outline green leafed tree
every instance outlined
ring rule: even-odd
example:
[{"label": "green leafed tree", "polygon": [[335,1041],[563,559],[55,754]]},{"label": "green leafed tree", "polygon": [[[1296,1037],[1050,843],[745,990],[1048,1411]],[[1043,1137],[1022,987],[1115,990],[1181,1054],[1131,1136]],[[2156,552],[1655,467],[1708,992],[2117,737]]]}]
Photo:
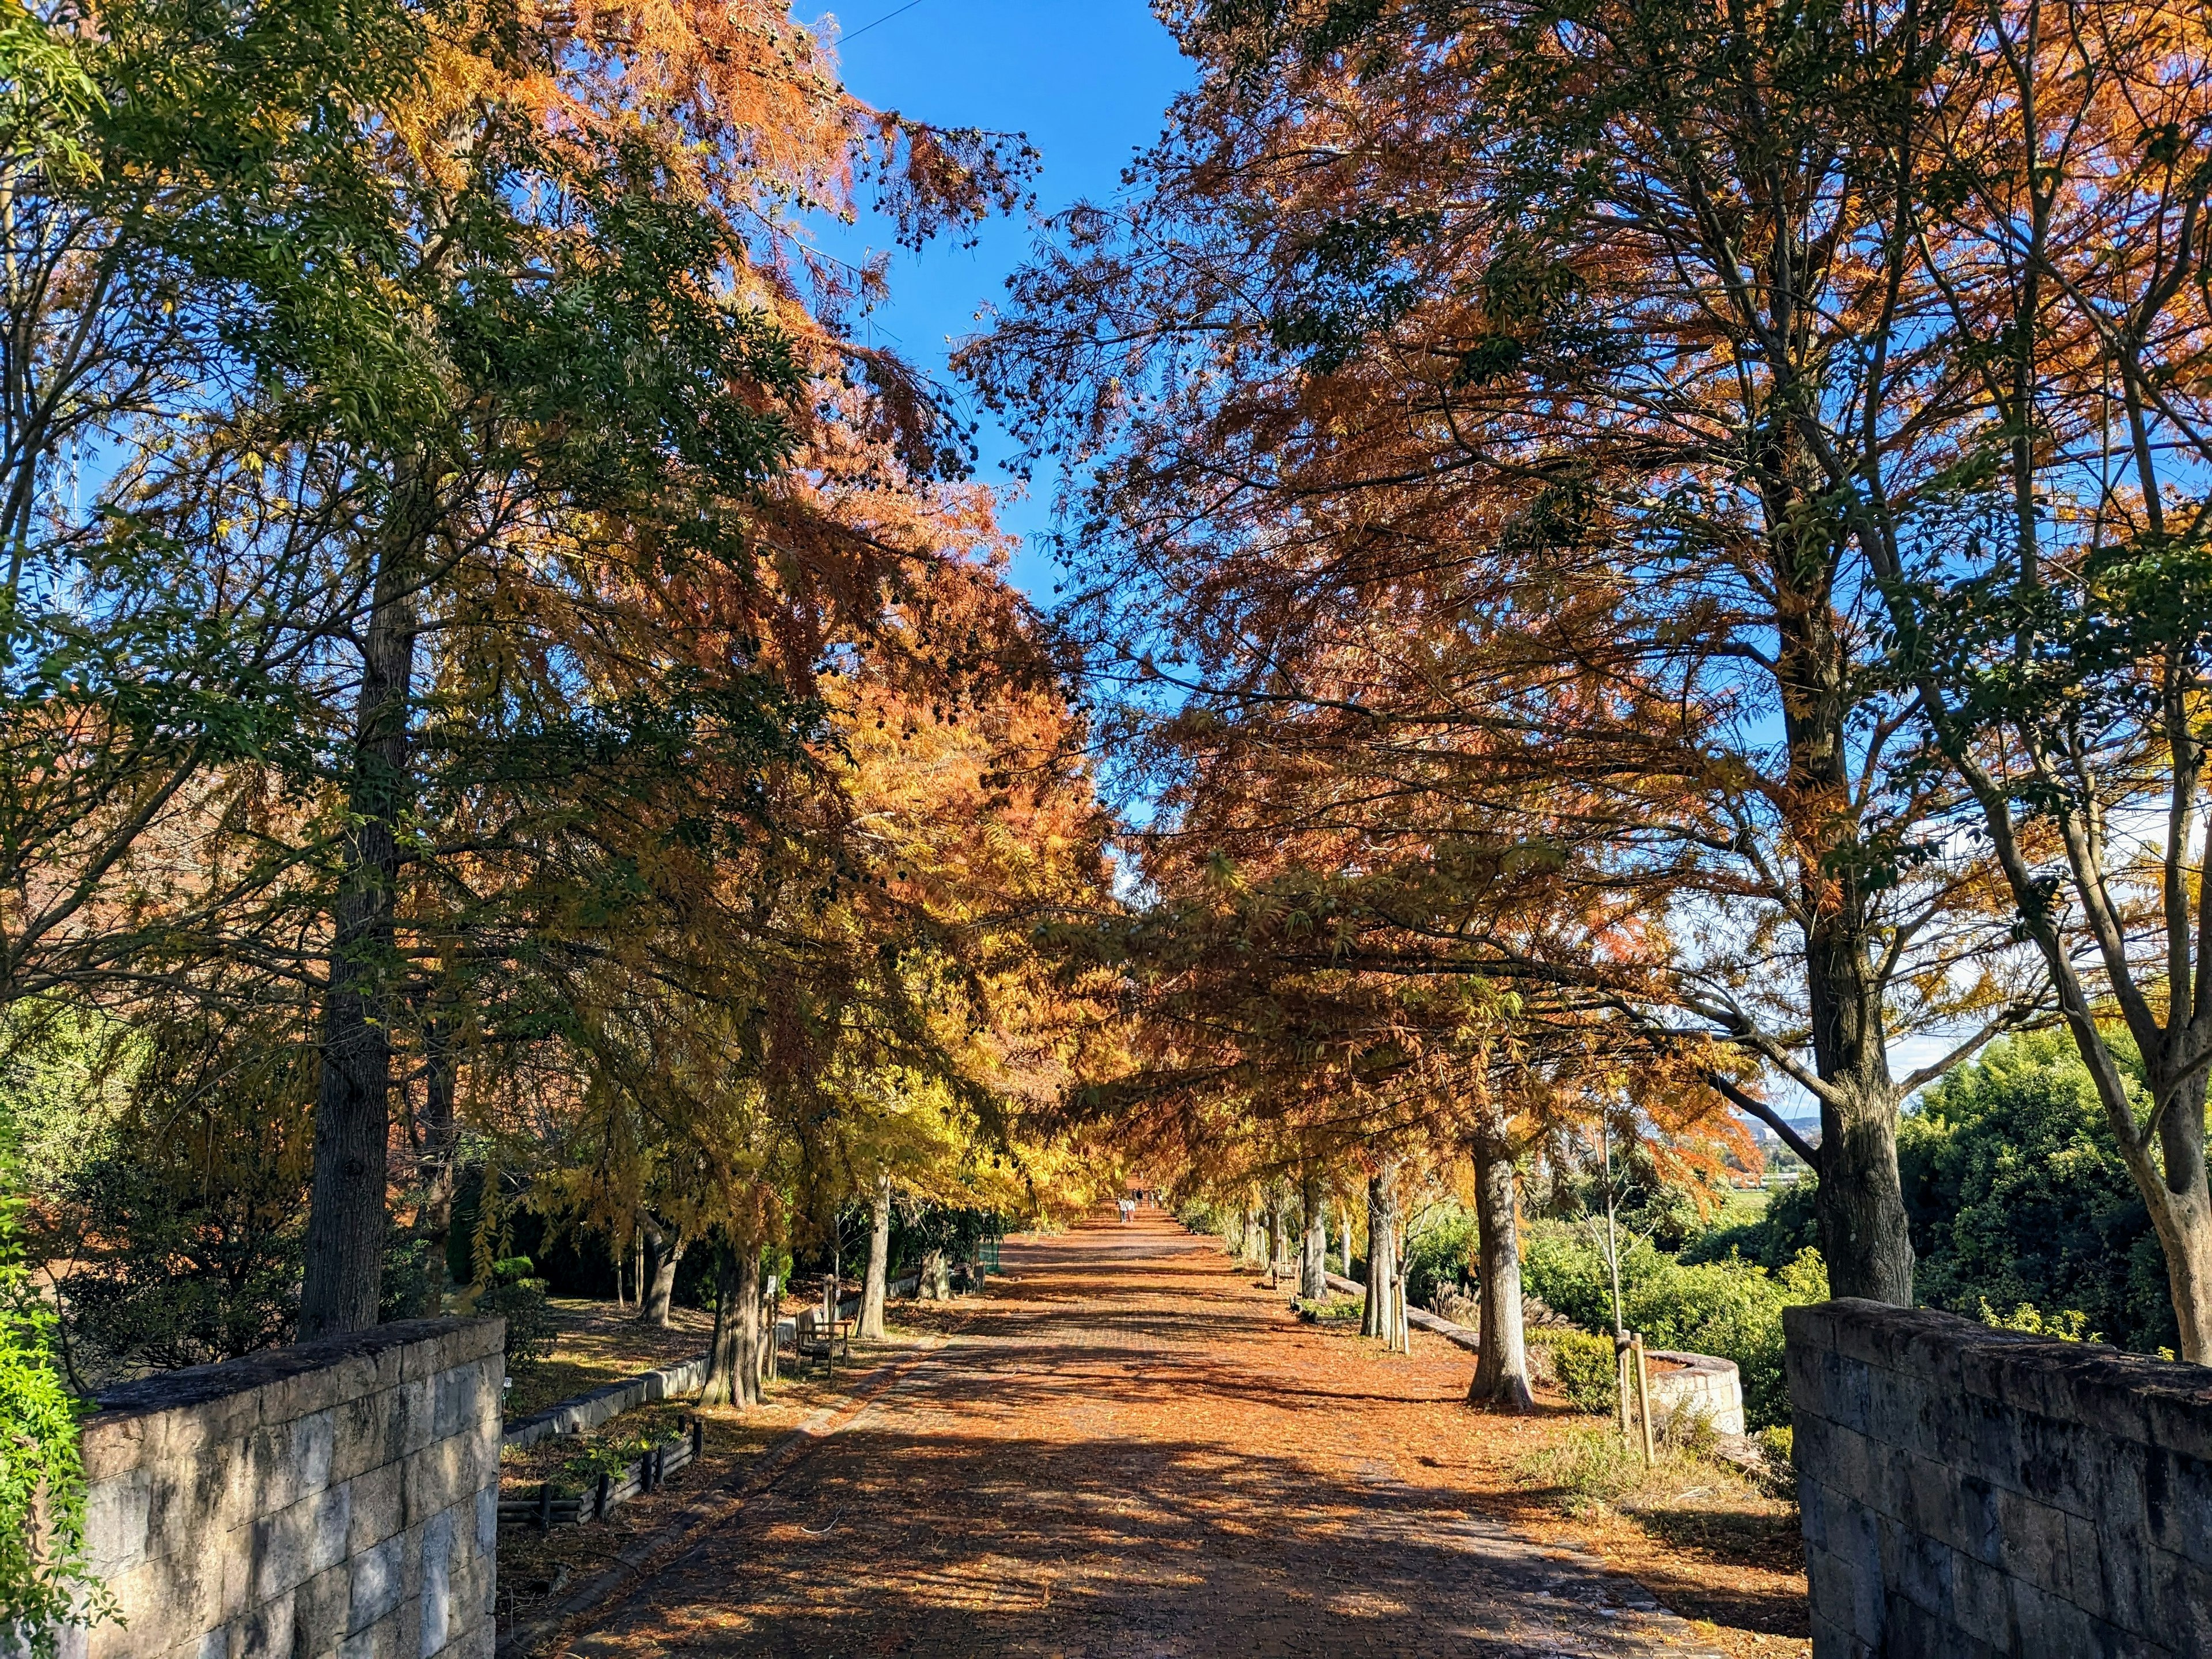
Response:
[{"label": "green leafed tree", "polygon": [[[2115,1142],[2093,1079],[2066,1032],[2051,1031],[2011,1037],[1932,1090],[1903,1126],[1899,1157],[1923,1268],[1922,1292],[1930,1304],[1976,1317],[1988,1310],[2008,1316],[2023,1303],[2050,1315],[2075,1314],[2106,1340],[2142,1352],[2174,1348],[2178,1336],[2162,1253],[2145,1205]],[[2129,1079],[2131,1093],[2143,1093],[2138,1073]]]}]

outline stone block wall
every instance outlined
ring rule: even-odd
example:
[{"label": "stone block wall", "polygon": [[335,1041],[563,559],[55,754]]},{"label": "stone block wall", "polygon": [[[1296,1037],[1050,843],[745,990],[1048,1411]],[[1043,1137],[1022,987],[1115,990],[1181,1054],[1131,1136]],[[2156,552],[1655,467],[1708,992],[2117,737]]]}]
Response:
[{"label": "stone block wall", "polygon": [[402,1322],[138,1381],[106,1392],[82,1431],[90,1562],[117,1597],[127,1622],[64,1633],[64,1659],[487,1659],[492,1652],[503,1322],[443,1319]]},{"label": "stone block wall", "polygon": [[1649,1381],[1654,1421],[1663,1425],[1677,1411],[1686,1410],[1705,1419],[1718,1433],[1742,1437],[1747,1430],[1739,1366],[1734,1362],[1714,1356],[1671,1351],[1651,1351],[1648,1357],[1668,1368],[1652,1370]]},{"label": "stone block wall", "polygon": [[1954,1316],[1848,1299],[1784,1311],[1787,1356],[1816,1659],[1994,1659],[1995,1656],[2093,1656],[2106,1659],[2212,1655],[2212,1370],[1991,1329]]}]

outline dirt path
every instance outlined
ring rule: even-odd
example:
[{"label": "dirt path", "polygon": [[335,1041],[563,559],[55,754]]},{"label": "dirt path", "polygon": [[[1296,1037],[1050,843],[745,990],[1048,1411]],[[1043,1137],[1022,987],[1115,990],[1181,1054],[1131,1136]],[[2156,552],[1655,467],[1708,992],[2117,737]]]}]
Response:
[{"label": "dirt path", "polygon": [[1008,1244],[1005,1277],[963,1313],[952,1340],[746,1506],[728,1528],[612,1607],[568,1650],[578,1656],[811,1654],[1113,1656],[1390,1654],[1701,1656],[1712,1650],[1635,1585],[1575,1553],[1528,1543],[1472,1510],[1454,1478],[1453,1437],[1408,1431],[1455,1417],[1455,1432],[1516,1433],[1508,1421],[1443,1411],[1465,1367],[1311,1334],[1206,1241],[1146,1212],[1126,1227],[1110,1218],[1057,1240]]}]

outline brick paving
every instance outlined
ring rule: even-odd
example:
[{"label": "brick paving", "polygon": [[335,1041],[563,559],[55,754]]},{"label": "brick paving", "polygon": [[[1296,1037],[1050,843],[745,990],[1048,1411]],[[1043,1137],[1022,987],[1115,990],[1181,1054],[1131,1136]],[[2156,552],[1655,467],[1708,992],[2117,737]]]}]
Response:
[{"label": "brick paving", "polygon": [[1687,1626],[1586,1555],[1526,1541],[1479,1511],[1455,1481],[1452,1436],[1514,1430],[1457,1406],[1468,1357],[1421,1337],[1413,1358],[1302,1326],[1211,1240],[1193,1237],[1154,1211],[1126,1225],[1109,1218],[1060,1238],[1008,1243],[1005,1277],[963,1312],[952,1338],[730,1517],[728,1524],[610,1607],[565,1649],[580,1659],[686,1655],[971,1655],[1153,1659],[1153,1656],[1400,1654],[1509,1656],[1711,1656]]}]

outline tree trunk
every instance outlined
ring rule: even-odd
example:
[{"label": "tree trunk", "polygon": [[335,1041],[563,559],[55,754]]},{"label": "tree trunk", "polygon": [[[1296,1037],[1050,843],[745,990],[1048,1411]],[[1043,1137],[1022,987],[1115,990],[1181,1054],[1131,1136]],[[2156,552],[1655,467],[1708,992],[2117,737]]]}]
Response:
[{"label": "tree trunk", "polygon": [[1870,1095],[1858,1094],[1841,1103],[1824,1103],[1816,1207],[1832,1296],[1856,1297],[1901,1306],[1911,1306],[1914,1261],[1897,1162],[1898,1105],[1893,1087],[1881,1086]]},{"label": "tree trunk", "polygon": [[1270,1288],[1276,1286],[1281,1259],[1282,1211],[1279,1198],[1271,1192],[1267,1200],[1267,1273]]},{"label": "tree trunk", "polygon": [[[2160,1122],[2166,1199],[2151,1208],[2166,1249],[2171,1294],[2175,1308],[2182,1358],[2198,1364],[2212,1363],[2212,1184],[2208,1183],[2205,1137],[2206,1074],[2199,1071],[2179,1088],[2178,1097]],[[2167,1220],[2159,1221],[2159,1210],[2167,1212]]]},{"label": "tree trunk", "polygon": [[782,1279],[779,1277],[766,1295],[763,1312],[763,1375],[768,1382],[778,1380],[780,1365],[779,1337],[781,1303],[785,1288]]},{"label": "tree trunk", "polygon": [[1398,1224],[1394,1220],[1389,1305],[1392,1319],[1392,1328],[1389,1346],[1395,1351],[1410,1353],[1410,1310],[1406,1292],[1407,1260],[1396,1237]]},{"label": "tree trunk", "polygon": [[737,1268],[733,1252],[725,1244],[715,1246],[715,1309],[708,1354],[708,1370],[702,1389],[702,1404],[728,1404],[742,1395],[735,1380],[737,1366],[736,1336]]},{"label": "tree trunk", "polygon": [[[1777,661],[1799,866],[1796,878],[1804,915],[1808,1005],[1814,1071],[1830,1094],[1823,1102],[1818,1209],[1832,1293],[1911,1306],[1913,1258],[1896,1159],[1896,1133],[1900,1103],[1887,1063],[1881,959],[1869,922],[1874,896],[1857,863],[1822,855],[1821,848],[1849,849],[1863,836],[1852,802],[1848,726],[1854,696],[1829,592],[1823,585],[1808,588],[1796,532],[1778,532],[1775,552],[1780,648]],[[1789,507],[1796,484],[1784,457],[1769,456],[1771,515]]]},{"label": "tree trunk", "polygon": [[[2123,1158],[2143,1197],[2165,1257],[2181,1358],[2198,1364],[2212,1364],[2212,1189],[2208,1189],[2204,1126],[2207,1080],[2201,1072],[2160,1091],[2156,1097],[2170,1100],[2160,1119],[2156,1159],[2139,1136],[2134,1147],[2122,1140]],[[2121,1134],[2121,1111],[2106,1103],[2116,1135]],[[2151,1069],[2154,1089],[2163,1080],[2155,1063]],[[2106,1069],[2118,1076],[2107,1056]]]},{"label": "tree trunk", "polygon": [[762,1337],[762,1305],[761,1244],[756,1238],[744,1244],[738,1274],[738,1308],[741,1322],[738,1346],[738,1358],[744,1390],[744,1405],[750,1407],[762,1401],[762,1380],[764,1371]]},{"label": "tree trunk", "polygon": [[768,1295],[766,1281],[760,1278],[756,1268],[755,1310],[753,1323],[756,1338],[752,1374],[755,1380],[754,1398],[757,1401],[765,1401],[768,1384],[775,1379],[776,1372],[776,1299]]},{"label": "tree trunk", "polygon": [[887,1290],[888,1249],[891,1217],[891,1188],[889,1176],[878,1178],[859,1325],[859,1336],[867,1340],[883,1340],[885,1335],[885,1303]]},{"label": "tree trunk", "polygon": [[1326,1299],[1328,1287],[1326,1280],[1328,1245],[1326,1201],[1318,1171],[1310,1169],[1302,1174],[1301,1188],[1304,1230],[1299,1266],[1299,1297],[1311,1303]]},{"label": "tree trunk", "polygon": [[1340,1217],[1342,1231],[1342,1276],[1348,1279],[1352,1276],[1353,1266],[1353,1240],[1352,1212],[1347,1200],[1340,1203]]},{"label": "tree trunk", "polygon": [[406,560],[388,550],[379,562],[363,653],[363,673],[356,708],[349,813],[323,1008],[322,1060],[313,1127],[313,1170],[300,1325],[302,1340],[366,1328],[378,1322],[386,1229],[390,1114],[392,981],[399,970],[393,948],[400,825],[408,795],[410,692],[417,627]]},{"label": "tree trunk", "polygon": [[1477,1139],[1474,1146],[1481,1307],[1478,1364],[1468,1396],[1470,1402],[1491,1401],[1520,1413],[1535,1407],[1528,1379],[1523,1327],[1515,1166],[1511,1146],[1502,1133]]},{"label": "tree trunk", "polygon": [[703,1403],[736,1405],[742,1409],[757,1403],[760,1398],[760,1249],[757,1241],[740,1241],[737,1247],[723,1250],[719,1262],[717,1309],[707,1379],[702,1397]]},{"label": "tree trunk", "polygon": [[2212,1200],[2209,1200],[2204,1178],[2200,1172],[2192,1191],[2174,1192],[2165,1182],[2159,1182],[2160,1198],[2148,1206],[2166,1257],[2171,1298],[2176,1315],[2180,1358],[2197,1364],[2212,1364]]},{"label": "tree trunk", "polygon": [[924,1253],[920,1267],[917,1291],[919,1299],[933,1301],[947,1300],[950,1297],[950,1270],[946,1255],[943,1250],[933,1248]]},{"label": "tree trunk", "polygon": [[671,1237],[658,1222],[648,1218],[641,1227],[652,1261],[650,1279],[641,1297],[637,1316],[640,1322],[664,1328],[670,1327],[673,1286],[679,1265],[690,1243],[679,1234]]},{"label": "tree trunk", "polygon": [[1368,1223],[1369,1240],[1365,1296],[1361,1334],[1393,1341],[1396,1322],[1391,1297],[1396,1280],[1395,1194],[1395,1164],[1388,1163],[1370,1177],[1368,1191]]}]

